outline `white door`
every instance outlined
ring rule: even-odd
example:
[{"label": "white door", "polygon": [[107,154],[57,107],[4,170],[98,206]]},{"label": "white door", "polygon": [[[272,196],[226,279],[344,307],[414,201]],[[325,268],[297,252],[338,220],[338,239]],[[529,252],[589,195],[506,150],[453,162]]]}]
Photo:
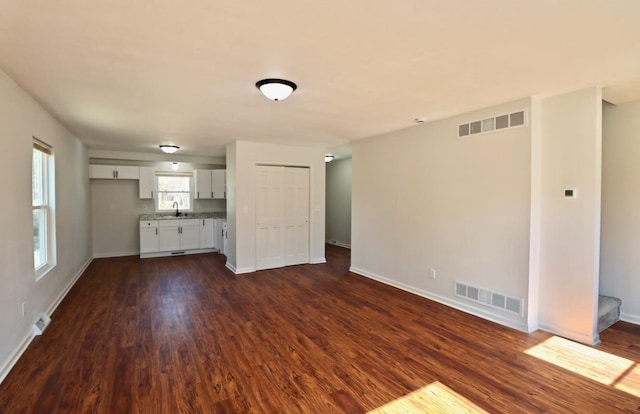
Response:
[{"label": "white door", "polygon": [[309,262],[309,168],[270,166],[256,166],[256,269],[259,270]]},{"label": "white door", "polygon": [[256,166],[256,264],[257,270],[281,267],[285,265],[283,232],[284,220],[283,192],[284,176],[284,167],[270,166]]},{"label": "white door", "polygon": [[284,174],[285,186],[285,199],[284,203],[285,211],[285,222],[284,226],[285,238],[285,265],[294,265],[298,264],[309,263],[309,168],[297,168],[287,167]]}]

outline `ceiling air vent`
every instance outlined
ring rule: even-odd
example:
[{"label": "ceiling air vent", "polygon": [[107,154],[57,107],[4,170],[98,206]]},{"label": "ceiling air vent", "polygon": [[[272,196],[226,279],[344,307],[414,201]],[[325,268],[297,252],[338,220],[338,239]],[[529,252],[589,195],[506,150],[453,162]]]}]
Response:
[{"label": "ceiling air vent", "polygon": [[500,115],[497,116],[474,121],[458,125],[458,138],[468,137],[468,136],[488,133],[501,130],[519,127],[526,126],[526,110],[521,110],[513,113]]}]

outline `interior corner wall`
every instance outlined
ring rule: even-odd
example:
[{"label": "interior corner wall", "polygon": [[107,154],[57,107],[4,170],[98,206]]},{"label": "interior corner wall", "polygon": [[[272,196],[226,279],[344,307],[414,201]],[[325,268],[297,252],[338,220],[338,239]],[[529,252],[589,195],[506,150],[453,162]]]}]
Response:
[{"label": "interior corner wall", "polygon": [[326,163],[326,231],[325,236],[327,242],[336,244],[340,246],[350,248],[351,244],[351,199],[352,177],[352,161],[350,157],[346,159],[341,159]]},{"label": "interior corner wall", "polygon": [[[88,167],[88,158],[85,146],[60,124],[12,80],[0,70],[0,174],[3,178],[3,191],[8,196],[3,199],[3,211],[11,213],[0,215],[0,297],[0,380],[4,378],[33,337],[33,325],[42,313],[50,315],[91,259],[91,230]],[[33,218],[31,209],[32,141],[33,135],[53,147],[55,170],[55,210],[57,265],[36,283],[33,256]],[[26,316],[22,315],[22,303],[25,304]]]},{"label": "interior corner wall", "polygon": [[[541,207],[540,245],[539,328],[585,343],[594,344],[599,341],[597,331],[597,308],[599,264],[601,176],[602,115],[601,88],[590,88],[542,100]],[[577,198],[569,199],[564,197],[564,189],[576,189]]]},{"label": "interior corner wall", "polygon": [[542,114],[541,99],[534,96],[531,100],[530,122],[531,128],[531,195],[530,218],[529,266],[528,296],[527,305],[527,331],[532,332],[539,329],[539,294],[540,272],[540,255],[541,241],[540,236],[542,200],[541,186],[542,174]]},{"label": "interior corner wall", "polygon": [[640,239],[640,101],[614,105],[604,103],[603,115],[602,215],[601,245],[600,294],[616,297],[622,299],[621,319],[633,323],[640,324],[640,278],[637,273],[640,268],[640,256],[638,252]]},{"label": "interior corner wall", "polygon": [[[457,139],[458,124],[523,110],[529,111],[531,99],[523,99],[451,118],[418,125],[399,131],[357,141],[352,144],[352,271],[482,317],[526,332],[527,328],[526,301],[523,314],[516,314],[477,303],[455,295],[454,282],[459,281],[482,289],[525,300],[528,294],[531,177],[531,132],[529,126],[509,129]],[[430,278],[430,268],[436,271],[436,279]]]},{"label": "interior corner wall", "polygon": [[237,273],[236,233],[237,225],[236,198],[237,188],[236,184],[237,168],[236,142],[234,141],[227,145],[226,150],[226,165],[227,171],[226,175],[227,195],[226,203],[227,231],[227,239],[228,243],[227,252],[226,266],[235,273]]},{"label": "interior corner wall", "polygon": [[229,240],[235,244],[235,273],[248,273],[256,270],[255,245],[255,197],[256,187],[255,166],[259,164],[310,167],[310,263],[325,263],[324,245],[325,241],[325,175],[324,148],[314,148],[271,144],[242,141],[235,141],[235,160],[234,171],[230,174],[235,174],[235,227]]}]

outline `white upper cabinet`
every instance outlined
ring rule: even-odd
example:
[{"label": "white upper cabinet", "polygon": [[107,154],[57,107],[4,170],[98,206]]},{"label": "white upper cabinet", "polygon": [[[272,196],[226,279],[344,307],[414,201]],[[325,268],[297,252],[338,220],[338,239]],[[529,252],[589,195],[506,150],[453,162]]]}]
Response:
[{"label": "white upper cabinet", "polygon": [[131,166],[122,166],[100,165],[90,165],[90,178],[95,179],[139,179],[139,167]]},{"label": "white upper cabinet", "polygon": [[226,199],[226,170],[212,170],[212,189],[213,197],[211,198],[218,199]]},{"label": "white upper cabinet", "polygon": [[196,169],[194,172],[195,192],[194,199],[226,199],[226,170],[212,170]]},{"label": "white upper cabinet", "polygon": [[154,199],[154,171],[152,167],[139,167],[139,199]]},{"label": "white upper cabinet", "polygon": [[194,199],[209,199],[213,198],[212,181],[212,170],[195,169],[193,174],[195,185],[195,192]]}]

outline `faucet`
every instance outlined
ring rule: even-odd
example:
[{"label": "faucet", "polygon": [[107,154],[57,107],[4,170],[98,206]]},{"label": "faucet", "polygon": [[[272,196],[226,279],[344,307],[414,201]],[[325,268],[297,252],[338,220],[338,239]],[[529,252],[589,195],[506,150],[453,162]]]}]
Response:
[{"label": "faucet", "polygon": [[178,208],[178,202],[176,201],[174,201],[173,205],[171,206],[176,208],[176,217],[179,217],[180,215]]}]

